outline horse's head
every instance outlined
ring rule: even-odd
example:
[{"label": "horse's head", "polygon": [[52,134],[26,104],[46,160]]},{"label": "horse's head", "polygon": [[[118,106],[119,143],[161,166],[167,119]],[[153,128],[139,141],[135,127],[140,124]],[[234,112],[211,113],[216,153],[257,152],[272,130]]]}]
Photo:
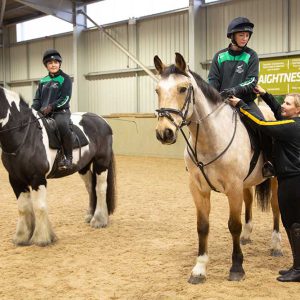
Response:
[{"label": "horse's head", "polygon": [[156,69],[160,75],[160,79],[157,85],[156,92],[158,96],[158,123],[156,129],[156,136],[158,140],[165,144],[172,144],[176,142],[178,129],[187,124],[193,112],[193,89],[190,78],[188,74],[186,63],[181,54],[176,53],[175,64],[168,67],[164,65],[158,56],[154,56],[154,62]]}]

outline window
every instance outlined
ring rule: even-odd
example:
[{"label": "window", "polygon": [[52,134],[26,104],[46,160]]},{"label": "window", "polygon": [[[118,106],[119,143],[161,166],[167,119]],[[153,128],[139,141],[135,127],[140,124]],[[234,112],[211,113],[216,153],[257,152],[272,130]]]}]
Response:
[{"label": "window", "polygon": [[[189,7],[189,0],[153,0],[149,1],[141,0],[107,0],[92,4],[87,5],[87,15],[93,19],[96,23],[100,25],[107,24],[130,19],[131,18],[138,18],[140,17],[178,9],[185,8]],[[89,20],[88,22],[88,27],[94,26]]]},{"label": "window", "polygon": [[[189,0],[154,0],[150,1],[140,0],[106,0],[87,5],[87,15],[100,25],[107,24],[130,19],[158,13],[168,11],[189,7]],[[50,16],[43,17],[17,24],[17,42],[54,35],[57,34],[73,31],[73,25],[56,17]],[[93,27],[94,25],[88,20],[88,27]]]},{"label": "window", "polygon": [[52,16],[46,16],[32,20],[17,24],[17,42],[38,38],[44,37],[57,34],[68,32],[73,32],[73,25],[67,22]]}]

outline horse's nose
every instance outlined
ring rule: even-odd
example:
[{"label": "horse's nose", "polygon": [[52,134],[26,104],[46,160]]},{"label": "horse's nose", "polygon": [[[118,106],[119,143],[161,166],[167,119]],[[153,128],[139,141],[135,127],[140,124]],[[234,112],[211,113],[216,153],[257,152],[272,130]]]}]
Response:
[{"label": "horse's nose", "polygon": [[167,128],[165,130],[160,133],[160,131],[158,130],[156,130],[156,136],[157,138],[160,142],[170,144],[175,142],[176,141],[174,133],[171,129]]}]

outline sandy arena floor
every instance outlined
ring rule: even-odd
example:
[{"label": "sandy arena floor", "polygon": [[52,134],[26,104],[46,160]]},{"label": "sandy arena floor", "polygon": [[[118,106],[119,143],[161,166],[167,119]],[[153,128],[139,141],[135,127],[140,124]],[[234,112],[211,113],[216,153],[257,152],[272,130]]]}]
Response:
[{"label": "sandy arena floor", "polygon": [[87,195],[83,183],[77,174],[63,179],[48,180],[48,199],[50,220],[59,239],[53,246],[42,248],[36,246],[16,247],[12,242],[17,220],[17,205],[8,181],[7,174],[0,163],[0,191],[1,195],[0,208],[0,299],[152,299],[231,299],[299,299],[300,283],[280,283],[276,281],[278,269],[289,265],[291,258],[285,233],[282,234],[283,240],[284,257],[274,258],[269,256],[272,223],[271,212],[263,213],[254,208],[254,229],[252,237],[252,244],[243,246],[246,279],[241,282],[227,282],[230,265],[232,244],[231,237],[227,227],[228,207],[226,197],[213,192],[209,248],[210,260],[207,283],[199,285],[192,285],[187,282],[197,255],[197,240],[195,208],[188,189],[188,179],[182,160],[153,158],[117,156],[117,165],[118,193],[118,207],[107,228],[95,230],[83,222],[88,202]]}]

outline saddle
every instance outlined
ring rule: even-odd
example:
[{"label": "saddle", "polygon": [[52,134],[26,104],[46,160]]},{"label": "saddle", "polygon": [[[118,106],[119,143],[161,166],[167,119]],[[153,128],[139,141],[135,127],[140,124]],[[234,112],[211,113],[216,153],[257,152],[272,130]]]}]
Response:
[{"label": "saddle", "polygon": [[[43,124],[46,129],[48,135],[49,141],[49,147],[52,149],[60,149],[62,148],[60,135],[55,121],[53,118],[49,117],[45,118],[45,117],[40,118],[42,119]],[[86,137],[80,128],[74,124],[73,124],[71,120],[70,121],[70,127],[73,137],[73,149],[80,148],[83,146],[88,145],[89,143]]]}]

